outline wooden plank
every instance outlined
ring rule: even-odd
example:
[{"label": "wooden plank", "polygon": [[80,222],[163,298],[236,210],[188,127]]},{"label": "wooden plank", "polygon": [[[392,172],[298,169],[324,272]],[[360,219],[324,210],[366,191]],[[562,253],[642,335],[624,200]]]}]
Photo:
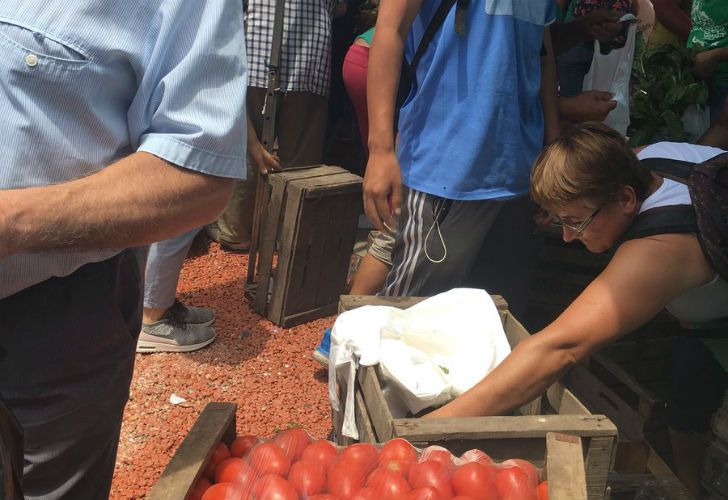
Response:
[{"label": "wooden plank", "polygon": [[606,415],[616,424],[620,432],[630,439],[635,440],[643,440],[646,419],[626,403],[601,381],[582,365],[575,365],[563,379],[567,387],[572,388],[579,400],[583,402],[590,411]]},{"label": "wooden plank", "polygon": [[647,462],[647,468],[655,480],[656,486],[665,497],[670,500],[693,500],[693,496],[656,452],[648,444],[649,452]]},{"label": "wooden plank", "polygon": [[605,416],[599,415],[584,416],[572,415],[542,415],[538,416],[512,416],[433,418],[406,418],[394,420],[395,435],[408,439],[423,441],[467,439],[477,440],[482,439],[528,438],[534,437],[545,438],[547,432],[559,432],[587,437],[617,437],[617,429]]},{"label": "wooden plank", "polygon": [[373,426],[376,435],[382,442],[386,442],[394,437],[394,420],[384,397],[376,371],[374,367],[359,367],[357,377],[366,406],[369,410],[369,416]]},{"label": "wooden plank", "polygon": [[602,354],[598,353],[592,356],[592,362],[598,363],[621,381],[625,385],[631,389],[639,399],[639,403],[636,411],[649,420],[654,408],[658,406],[664,406],[664,402],[631,375],[618,365]]},{"label": "wooden plank", "polygon": [[355,419],[359,436],[359,442],[370,443],[378,443],[377,437],[371,423],[367,409],[362,395],[360,390],[356,390],[355,395]]},{"label": "wooden plank", "polygon": [[262,214],[258,264],[258,271],[256,275],[256,285],[254,305],[254,311],[263,316],[267,316],[268,295],[270,284],[275,247],[281,222],[281,212],[283,208],[286,183],[285,177],[274,174],[269,174],[265,190]]},{"label": "wooden plank", "polygon": [[717,437],[723,441],[728,443],[728,411],[720,407],[716,412],[712,418],[712,431]]},{"label": "wooden plank", "polygon": [[[401,297],[379,296],[357,295],[341,295],[339,303],[339,312],[343,312],[366,305],[383,305],[405,309],[410,307],[426,299],[428,297]],[[495,305],[498,310],[507,310],[508,305],[504,298],[498,295],[491,295]]]},{"label": "wooden plank", "polygon": [[546,436],[546,445],[547,449],[546,464],[547,478],[549,482],[549,500],[587,500],[587,492],[586,477],[581,438],[565,434],[549,432]]},{"label": "wooden plank", "polygon": [[706,450],[702,473],[701,474],[701,480],[704,485],[723,496],[723,498],[728,498],[728,445],[720,441],[716,440],[710,443]]},{"label": "wooden plank", "polygon": [[593,437],[589,438],[585,457],[585,464],[588,499],[593,500],[605,498],[605,493],[608,476],[614,465],[616,455],[617,435],[610,437]]},{"label": "wooden plank", "polygon": [[556,413],[562,415],[590,415],[591,413],[578,399],[571,391],[567,389],[560,383],[554,383],[547,391],[547,400]]},{"label": "wooden plank", "polygon": [[338,306],[336,302],[329,304],[324,304],[307,311],[303,311],[288,315],[281,318],[278,324],[284,328],[288,328],[324,317],[335,315],[337,311]]},{"label": "wooden plank", "polygon": [[237,407],[234,403],[210,402],[205,408],[175,453],[157,482],[147,496],[147,500],[177,500],[185,498],[201,474],[206,463],[212,454],[217,443],[222,441],[229,445],[235,436],[235,415]]}]

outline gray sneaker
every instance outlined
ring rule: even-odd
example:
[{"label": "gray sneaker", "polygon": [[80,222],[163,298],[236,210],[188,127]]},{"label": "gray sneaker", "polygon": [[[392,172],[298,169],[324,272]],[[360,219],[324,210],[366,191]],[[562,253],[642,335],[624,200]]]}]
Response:
[{"label": "gray sneaker", "polygon": [[177,299],[169,309],[167,315],[168,319],[182,323],[194,325],[209,326],[213,324],[216,318],[214,311],[210,308],[187,306]]},{"label": "gray sneaker", "polygon": [[188,352],[197,350],[204,347],[213,342],[215,335],[214,329],[210,325],[215,321],[215,314],[211,309],[186,306],[179,301],[175,301],[174,305],[169,310],[166,318],[149,324],[143,324],[137,344],[136,351],[140,353],[159,352]]}]

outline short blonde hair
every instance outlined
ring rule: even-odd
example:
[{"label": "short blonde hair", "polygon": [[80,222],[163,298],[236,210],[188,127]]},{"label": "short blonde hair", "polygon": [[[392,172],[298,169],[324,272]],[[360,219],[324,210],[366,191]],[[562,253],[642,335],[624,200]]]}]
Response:
[{"label": "short blonde hair", "polygon": [[635,154],[621,135],[609,127],[599,122],[587,122],[576,126],[562,135],[541,152],[535,162],[531,176],[530,193],[535,202],[545,208],[560,208],[573,201],[580,199],[588,199],[599,205],[615,200],[621,189],[628,185],[633,187],[639,200],[643,200],[646,196],[651,182],[651,175],[649,169],[640,163]]}]

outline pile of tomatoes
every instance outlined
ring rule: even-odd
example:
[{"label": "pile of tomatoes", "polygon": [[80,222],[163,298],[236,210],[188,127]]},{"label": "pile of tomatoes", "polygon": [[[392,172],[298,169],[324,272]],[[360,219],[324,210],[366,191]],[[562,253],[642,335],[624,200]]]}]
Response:
[{"label": "pile of tomatoes", "polygon": [[202,476],[188,496],[188,500],[435,500],[447,499],[468,500],[544,500],[548,498],[547,481],[539,482],[539,470],[526,460],[513,459],[497,464],[480,450],[470,450],[458,458],[442,447],[432,446],[420,451],[404,439],[394,439],[382,445],[359,443],[344,447],[338,447],[326,440],[313,440],[304,429],[294,428],[281,432],[266,442],[261,442],[254,436],[240,436],[228,447],[219,442]]}]

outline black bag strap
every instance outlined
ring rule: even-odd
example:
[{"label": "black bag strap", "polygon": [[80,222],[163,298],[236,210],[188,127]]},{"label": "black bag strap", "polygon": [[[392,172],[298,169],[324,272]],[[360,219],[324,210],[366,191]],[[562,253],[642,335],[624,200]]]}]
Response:
[{"label": "black bag strap", "polygon": [[687,161],[664,158],[648,158],[639,160],[652,171],[662,176],[683,184],[686,184],[689,176],[695,164],[695,163]]},{"label": "black bag strap", "polygon": [[623,241],[661,234],[672,234],[697,233],[698,229],[697,220],[694,208],[689,205],[668,205],[647,210],[636,217],[623,237]]},{"label": "black bag strap", "polygon": [[437,10],[427,27],[425,32],[419,44],[416,52],[411,63],[409,65],[410,72],[414,72],[421,58],[434,36],[442,25],[453,5],[455,4],[456,0],[443,0]]}]

